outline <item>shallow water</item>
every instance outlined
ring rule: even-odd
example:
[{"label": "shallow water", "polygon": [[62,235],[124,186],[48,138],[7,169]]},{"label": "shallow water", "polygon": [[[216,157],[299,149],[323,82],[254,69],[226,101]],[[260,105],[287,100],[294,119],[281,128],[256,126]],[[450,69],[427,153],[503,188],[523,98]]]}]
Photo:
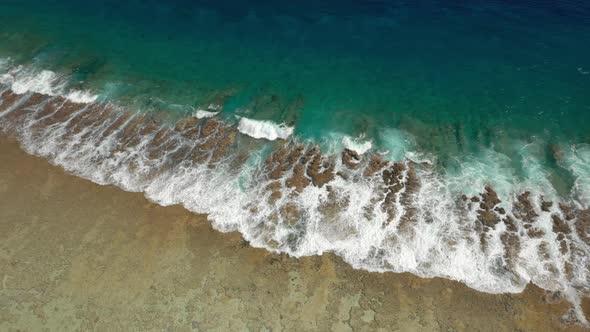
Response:
[{"label": "shallow water", "polygon": [[[590,9],[586,3],[558,2],[397,3],[340,1],[291,5],[264,1],[234,2],[133,1],[129,2],[99,1],[83,4],[73,1],[5,1],[0,6],[0,68],[2,88],[22,95],[0,109],[0,121],[5,131],[14,131],[29,152],[44,156],[71,171],[100,183],[112,183],[132,191],[144,191],[149,198],[164,205],[181,203],[191,211],[209,213],[218,230],[239,230],[254,245],[301,256],[333,250],[355,267],[371,270],[408,271],[421,276],[440,276],[459,280],[476,289],[491,292],[515,292],[531,281],[546,289],[565,291],[573,302],[590,286],[585,218],[590,202],[590,73]],[[185,127],[174,131],[158,121],[156,133],[128,132],[126,128],[147,128],[152,116],[170,124],[191,115],[200,118],[198,135],[187,134]],[[321,171],[343,174],[322,180],[310,175],[315,144],[322,145]],[[375,176],[367,176],[371,155],[394,162]],[[461,197],[485,200],[488,185],[497,194],[500,203],[464,203]],[[344,147],[359,152],[358,168],[339,159]],[[213,139],[202,131],[213,117],[233,129],[214,129]],[[280,148],[286,138],[291,162],[282,170]],[[484,209],[500,215],[493,226],[481,221]],[[559,236],[554,215],[567,224],[570,231]],[[298,143],[304,144],[309,161],[295,153]],[[572,219],[558,201],[574,209]],[[65,100],[81,104],[63,109]],[[544,201],[554,201],[552,208],[543,208]],[[298,164],[306,171],[297,178]],[[55,97],[51,101],[32,92]],[[388,178],[389,167],[397,178]],[[87,109],[99,112],[89,117]]]}]

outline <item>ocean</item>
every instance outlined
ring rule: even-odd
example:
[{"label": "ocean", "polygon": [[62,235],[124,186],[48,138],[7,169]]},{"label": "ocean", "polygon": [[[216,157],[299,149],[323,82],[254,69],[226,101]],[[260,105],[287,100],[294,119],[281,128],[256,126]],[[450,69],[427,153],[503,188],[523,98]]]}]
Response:
[{"label": "ocean", "polygon": [[26,151],[43,156],[71,172],[101,184],[113,184],[130,191],[144,192],[149,199],[162,205],[181,204],[193,212],[207,213],[216,230],[241,232],[251,245],[299,257],[334,252],[355,268],[376,271],[410,272],[422,277],[442,277],[460,281],[477,290],[494,293],[521,292],[529,281],[547,290],[562,292],[575,306],[573,314],[586,324],[578,299],[590,292],[590,6],[585,1],[297,1],[290,2],[262,1],[65,1],[4,0],[0,4],[0,128],[17,137]]}]

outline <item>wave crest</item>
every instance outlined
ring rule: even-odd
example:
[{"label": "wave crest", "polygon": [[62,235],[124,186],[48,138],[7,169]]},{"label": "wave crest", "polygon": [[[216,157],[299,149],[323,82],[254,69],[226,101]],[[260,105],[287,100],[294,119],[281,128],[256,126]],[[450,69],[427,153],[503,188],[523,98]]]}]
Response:
[{"label": "wave crest", "polygon": [[285,140],[293,134],[294,129],[293,127],[289,127],[283,124],[277,124],[271,121],[263,120],[255,120],[242,117],[239,122],[237,129],[241,133],[257,139],[264,139],[272,141],[279,139]]}]

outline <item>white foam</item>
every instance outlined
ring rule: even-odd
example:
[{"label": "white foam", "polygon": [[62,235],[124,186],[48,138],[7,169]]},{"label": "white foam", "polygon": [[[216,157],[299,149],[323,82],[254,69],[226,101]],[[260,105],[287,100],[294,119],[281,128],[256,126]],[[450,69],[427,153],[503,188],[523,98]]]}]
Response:
[{"label": "white foam", "polygon": [[222,109],[222,105],[220,104],[209,104],[207,108],[207,109],[215,111],[220,111]]},{"label": "white foam", "polygon": [[43,70],[39,73],[31,72],[18,72],[12,84],[11,89],[18,94],[24,94],[28,92],[34,92],[46,95],[53,96],[59,95],[63,92],[63,88],[65,84],[65,80],[59,75],[54,72],[47,70]]},{"label": "white foam", "polygon": [[206,118],[210,118],[216,116],[219,112],[217,111],[215,112],[198,109],[194,114],[195,117],[199,119]]},{"label": "white foam", "polygon": [[[98,99],[98,95],[93,94],[88,90],[83,91],[73,89],[66,92],[65,87],[69,78],[49,70],[43,70],[39,71],[21,66],[8,69],[10,70],[0,76],[0,83],[10,86],[10,89],[17,94],[24,94],[32,92],[50,96],[61,96],[75,103],[86,104],[94,102]],[[0,71],[9,67],[9,60],[0,59]]]},{"label": "white foam", "polygon": [[255,120],[242,117],[239,122],[238,129],[241,133],[257,139],[265,139],[273,141],[273,140],[280,139],[286,140],[293,133],[294,129],[293,127],[289,127],[283,124],[277,124],[271,121],[265,120]]},{"label": "white foam", "polygon": [[89,91],[70,90],[70,92],[64,97],[67,99],[75,103],[88,104],[96,101],[98,97],[98,95],[93,94]]},{"label": "white foam", "polygon": [[349,136],[345,136],[342,140],[344,147],[350,150],[354,151],[359,154],[363,154],[367,152],[372,149],[372,142],[370,141],[364,141],[363,142],[362,137],[357,138],[353,138]]}]

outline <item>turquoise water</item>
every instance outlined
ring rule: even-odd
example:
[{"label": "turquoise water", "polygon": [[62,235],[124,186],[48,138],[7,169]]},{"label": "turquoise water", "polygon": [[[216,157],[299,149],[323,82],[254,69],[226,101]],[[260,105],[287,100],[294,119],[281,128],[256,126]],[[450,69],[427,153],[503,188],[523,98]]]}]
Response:
[{"label": "turquoise water", "polygon": [[263,1],[224,2],[191,1],[94,1],[90,4],[73,1],[29,1],[4,1],[0,6],[0,55],[19,63],[29,63],[58,72],[71,73],[71,84],[143,108],[163,109],[178,112],[213,102],[225,102],[224,114],[237,114],[293,125],[298,136],[323,141],[334,132],[371,139],[380,149],[400,148],[383,134],[383,128],[401,130],[413,137],[411,149],[433,152],[445,166],[451,163],[449,156],[480,153],[483,146],[513,156],[513,140],[529,141],[533,135],[548,145],[564,142],[590,142],[590,74],[590,17],[587,5],[574,3],[450,2],[443,4],[435,2],[405,3],[330,1],[319,4],[305,1],[289,5]]}]

